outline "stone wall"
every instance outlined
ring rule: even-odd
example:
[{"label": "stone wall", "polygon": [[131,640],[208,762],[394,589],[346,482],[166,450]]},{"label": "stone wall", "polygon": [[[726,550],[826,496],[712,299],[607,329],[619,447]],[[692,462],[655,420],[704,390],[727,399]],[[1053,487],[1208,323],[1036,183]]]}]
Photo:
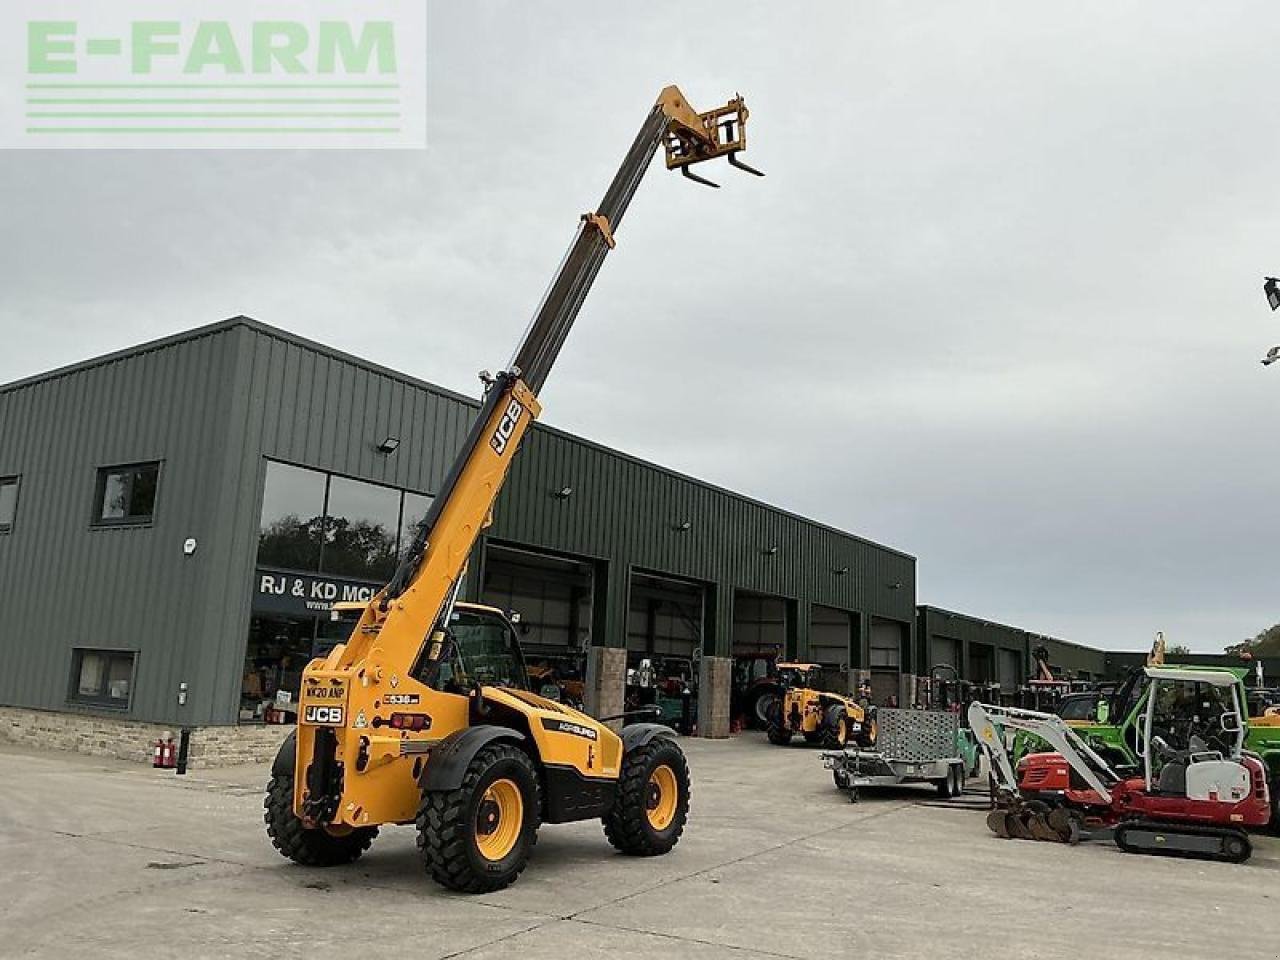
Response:
[{"label": "stone wall", "polygon": [[[588,649],[585,697],[585,712],[594,717],[611,716],[621,713],[624,708],[627,655],[626,649],[593,646]],[[614,721],[609,724],[614,729],[620,728],[621,721]]]},{"label": "stone wall", "polygon": [[[176,728],[107,716],[0,707],[0,741],[38,748],[109,757],[150,765],[155,739],[172,737],[177,742],[180,733]],[[293,726],[213,726],[194,728],[191,740],[189,767],[199,769],[270,761]]]},{"label": "stone wall", "polygon": [[731,658],[703,656],[700,661],[698,712],[698,734],[707,738],[722,738],[730,735],[730,718],[731,681],[733,662]]}]

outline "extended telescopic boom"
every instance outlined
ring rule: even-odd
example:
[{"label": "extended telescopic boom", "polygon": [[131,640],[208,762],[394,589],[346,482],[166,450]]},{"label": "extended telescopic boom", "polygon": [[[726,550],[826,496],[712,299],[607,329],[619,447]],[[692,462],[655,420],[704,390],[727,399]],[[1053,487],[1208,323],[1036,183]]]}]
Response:
[{"label": "extended telescopic boom", "polygon": [[389,584],[370,605],[338,660],[352,666],[376,650],[396,669],[408,669],[427,639],[443,626],[457,594],[468,556],[478,535],[490,521],[491,509],[524,433],[542,410],[537,398],[614,239],[619,224],[659,146],[665,148],[667,166],[702,184],[717,186],[689,172],[690,166],[723,156],[734,166],[763,177],[736,157],[745,148],[748,111],[740,96],[706,113],[695,112],[675,85],[663,90],[636,137],[596,211],[583,215],[576,235],[508,367],[487,382],[482,408],[403,560]]}]

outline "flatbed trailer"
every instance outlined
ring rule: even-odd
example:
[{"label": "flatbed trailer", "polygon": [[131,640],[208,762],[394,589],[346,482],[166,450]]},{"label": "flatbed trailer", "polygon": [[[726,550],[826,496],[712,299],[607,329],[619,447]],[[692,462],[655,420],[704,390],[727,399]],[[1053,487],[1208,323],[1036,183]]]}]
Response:
[{"label": "flatbed trailer", "polygon": [[850,802],[858,802],[860,790],[867,787],[888,787],[914,783],[933,783],[944,800],[963,794],[966,778],[974,762],[963,755],[961,740],[967,735],[961,730],[959,714],[949,711],[880,708],[875,712],[878,726],[876,745],[871,749],[849,746],[842,750],[822,752],[823,765],[832,771],[835,787],[848,793]]}]

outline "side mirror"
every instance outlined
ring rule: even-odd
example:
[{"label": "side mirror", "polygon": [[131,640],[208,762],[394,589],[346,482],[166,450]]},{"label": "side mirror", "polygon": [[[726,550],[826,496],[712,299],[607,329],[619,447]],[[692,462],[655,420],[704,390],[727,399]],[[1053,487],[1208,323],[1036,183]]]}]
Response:
[{"label": "side mirror", "polygon": [[1225,711],[1220,716],[1219,720],[1222,730],[1227,733],[1234,734],[1238,734],[1242,728],[1239,714],[1233,711]]}]

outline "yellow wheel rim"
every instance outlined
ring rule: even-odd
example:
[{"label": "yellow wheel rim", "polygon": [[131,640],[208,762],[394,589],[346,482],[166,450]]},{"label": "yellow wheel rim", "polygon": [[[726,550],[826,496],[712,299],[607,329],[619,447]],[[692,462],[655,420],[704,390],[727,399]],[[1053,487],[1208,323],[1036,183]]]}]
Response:
[{"label": "yellow wheel rim", "polygon": [[476,817],[476,844],[481,856],[490,861],[500,861],[509,855],[518,842],[523,826],[523,796],[517,784],[510,779],[500,779],[490,785],[481,798]]},{"label": "yellow wheel rim", "polygon": [[654,830],[661,831],[667,829],[675,818],[679,796],[679,789],[674,771],[668,765],[662,765],[655,768],[650,777],[648,784],[646,807],[646,814],[649,824]]}]

